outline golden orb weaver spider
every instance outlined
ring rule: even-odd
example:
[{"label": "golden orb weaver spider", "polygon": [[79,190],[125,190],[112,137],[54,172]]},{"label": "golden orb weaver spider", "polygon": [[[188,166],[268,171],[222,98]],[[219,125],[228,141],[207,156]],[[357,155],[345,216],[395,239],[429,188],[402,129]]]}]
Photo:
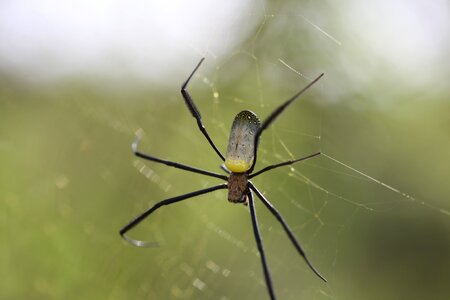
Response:
[{"label": "golden orb weaver spider", "polygon": [[253,197],[253,191],[257,196],[281,224],[293,245],[312,271],[325,282],[327,281],[313,266],[306,256],[304,251],[285,221],[276,209],[263,195],[250,180],[250,179],[275,168],[292,164],[320,155],[319,152],[297,159],[271,165],[253,173],[257,157],[257,150],[261,134],[285,109],[324,75],[323,73],[316,78],[305,87],[277,108],[261,123],[257,115],[247,109],[237,114],[232,124],[226,156],[224,157],[212,141],[203,124],[200,113],[186,89],[191,79],[204,60],[203,57],[182,85],[181,93],[186,104],[192,115],[196,119],[198,127],[216,153],[225,162],[221,166],[228,176],[200,169],[183,164],[157,158],[141,152],[137,149],[140,138],[138,135],[132,145],[132,149],[135,155],[141,158],[191,172],[222,179],[227,182],[218,185],[160,201],[134,219],[120,230],[120,235],[131,244],[138,247],[149,246],[148,242],[132,239],[125,234],[160,207],[222,189],[228,189],[228,201],[235,203],[242,203],[249,206],[254,235],[261,260],[264,275],[269,295],[272,300],[276,299],[272,282],[258,226]]}]

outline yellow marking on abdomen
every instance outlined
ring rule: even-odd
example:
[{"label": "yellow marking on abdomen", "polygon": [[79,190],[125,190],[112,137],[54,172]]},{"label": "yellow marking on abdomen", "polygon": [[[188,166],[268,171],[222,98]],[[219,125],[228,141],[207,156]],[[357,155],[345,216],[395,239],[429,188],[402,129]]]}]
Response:
[{"label": "yellow marking on abdomen", "polygon": [[227,168],[227,169],[234,173],[242,173],[250,169],[251,166],[250,165],[247,161],[240,159],[234,159],[228,158],[225,160],[225,164]]}]

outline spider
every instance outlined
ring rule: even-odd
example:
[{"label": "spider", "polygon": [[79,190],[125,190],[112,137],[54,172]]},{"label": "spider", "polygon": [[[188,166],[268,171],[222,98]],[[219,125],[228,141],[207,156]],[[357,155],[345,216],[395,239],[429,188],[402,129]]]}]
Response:
[{"label": "spider", "polygon": [[291,165],[311,158],[320,155],[320,152],[315,153],[301,158],[270,165],[258,171],[253,173],[257,158],[257,150],[261,134],[285,109],[324,75],[323,73],[316,78],[305,87],[277,108],[261,123],[256,114],[248,110],[243,110],[236,115],[231,128],[226,156],[224,156],[215,145],[203,125],[200,113],[193,100],[187,90],[187,86],[193,76],[204,60],[202,58],[181,87],[181,93],[190,112],[195,119],[200,130],[216,153],[224,163],[220,166],[228,176],[193,167],[183,164],[162,159],[138,151],[138,144],[141,136],[137,135],[132,145],[133,153],[138,157],[187,171],[221,179],[227,182],[221,184],[160,201],[146,211],[139,215],[120,230],[120,235],[131,244],[138,247],[149,246],[149,242],[140,241],[129,237],[125,234],[132,229],[152,213],[161,207],[222,189],[228,189],[228,200],[233,203],[241,203],[249,206],[252,225],[257,247],[259,252],[266,284],[271,300],[276,299],[271,277],[266,258],[258,225],[254,202],[253,193],[259,198],[280,223],[293,245],[309,267],[319,278],[326,282],[327,280],[315,269],[284,219],[276,209],[250,180],[251,179],[268,171],[282,166]]}]

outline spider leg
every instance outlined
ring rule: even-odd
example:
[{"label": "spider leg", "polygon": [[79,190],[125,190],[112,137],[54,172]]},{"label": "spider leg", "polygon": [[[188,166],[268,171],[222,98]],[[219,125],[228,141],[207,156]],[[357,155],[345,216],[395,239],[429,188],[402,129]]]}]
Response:
[{"label": "spider leg", "polygon": [[316,275],[324,281],[327,282],[327,281],[313,266],[306,256],[306,254],[288,226],[287,224],[279,213],[273,206],[262,194],[250,181],[249,183],[250,189],[253,190],[260,199],[282,225],[286,233],[290,239],[294,246],[310,268]]},{"label": "spider leg", "polygon": [[249,174],[249,179],[250,179],[259,175],[270,170],[283,166],[289,165],[305,160],[312,158],[321,154],[322,153],[318,152],[298,159],[293,160],[289,160],[281,163],[271,165],[264,168],[250,175]]},{"label": "spider leg", "polygon": [[206,58],[202,58],[200,61],[186,80],[182,85],[181,89],[181,93],[184,99],[186,104],[192,115],[196,120],[198,126],[200,130],[206,138],[211,146],[223,161],[225,161],[224,157],[215,145],[207,132],[205,127],[202,122],[200,113],[198,109],[194,103],[190,95],[186,89],[191,79],[204,60]]},{"label": "spider leg", "polygon": [[150,208],[138,216],[121,229],[119,233],[123,238],[133,245],[139,247],[143,247],[152,246],[152,243],[133,239],[125,235],[128,231],[132,229],[136,226],[147,217],[156,210],[162,206],[168,205],[174,203],[187,199],[218,190],[227,188],[227,184],[226,183],[196,191],[164,200],[160,201]]},{"label": "spider leg", "polygon": [[226,164],[221,164],[220,167],[225,173],[230,174],[231,174],[231,171],[227,169],[228,168],[224,165]]},{"label": "spider leg", "polygon": [[253,195],[251,191],[249,191],[248,195],[252,224],[255,238],[258,250],[259,251],[262,265],[265,279],[268,290],[271,300],[275,300],[276,299],[271,278],[270,272],[267,263],[261,237],[260,234],[255,210],[254,206],[254,202]]},{"label": "spider leg", "polygon": [[313,85],[325,74],[323,73],[322,73],[305,87],[293,96],[278,107],[262,122],[261,126],[257,132],[255,136],[254,158],[253,163],[251,167],[248,172],[252,172],[256,163],[257,153],[257,147],[259,143],[259,139],[262,133],[286,108],[288,106]]},{"label": "spider leg", "polygon": [[224,175],[204,170],[193,167],[187,165],[158,158],[155,157],[138,151],[138,145],[140,140],[140,136],[136,134],[136,138],[132,144],[132,150],[134,154],[138,157],[155,162],[164,164],[173,167],[196,173],[202,174],[207,176],[219,178],[225,180],[228,178]]}]

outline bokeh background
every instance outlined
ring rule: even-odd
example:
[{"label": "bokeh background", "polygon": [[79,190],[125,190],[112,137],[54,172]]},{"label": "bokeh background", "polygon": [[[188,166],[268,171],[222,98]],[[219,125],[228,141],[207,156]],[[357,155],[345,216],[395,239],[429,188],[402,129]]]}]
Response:
[{"label": "bokeh background", "polygon": [[330,280],[326,285],[315,277],[295,251],[276,220],[256,201],[259,221],[278,299],[448,299],[450,295],[450,162],[450,61],[450,8],[447,0],[381,1],[199,1],[48,1],[1,1],[0,6],[0,264],[0,299],[268,299],[247,207],[227,203],[225,190],[160,209],[131,234],[135,237],[160,242],[160,248],[136,249],[119,238],[118,230],[139,213],[160,200],[215,184],[219,181],[137,159],[132,155],[130,145],[139,127],[145,132],[140,149],[157,156],[219,172],[219,161],[198,130],[181,97],[179,87],[202,56],[207,58],[188,88],[201,111],[207,129],[220,149],[225,150],[232,119],[241,109],[251,109],[264,119],[273,109],[323,71],[326,76],[286,111],[263,136],[257,168],[321,150],[324,156],[262,175],[253,181],[286,218],[315,266]]}]

